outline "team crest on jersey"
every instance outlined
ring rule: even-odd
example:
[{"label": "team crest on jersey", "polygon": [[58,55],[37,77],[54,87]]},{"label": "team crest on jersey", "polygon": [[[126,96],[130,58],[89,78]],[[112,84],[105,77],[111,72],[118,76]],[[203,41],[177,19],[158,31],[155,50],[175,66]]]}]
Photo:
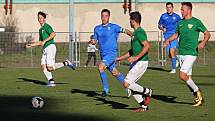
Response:
[{"label": "team crest on jersey", "polygon": [[173,17],[174,21],[176,18],[177,17]]},{"label": "team crest on jersey", "polygon": [[42,30],[42,33],[44,33],[44,30]]},{"label": "team crest on jersey", "polygon": [[112,29],[110,28],[112,27],[108,27],[108,30]]},{"label": "team crest on jersey", "polygon": [[192,29],[193,25],[192,24],[188,24],[188,28],[191,29]]}]

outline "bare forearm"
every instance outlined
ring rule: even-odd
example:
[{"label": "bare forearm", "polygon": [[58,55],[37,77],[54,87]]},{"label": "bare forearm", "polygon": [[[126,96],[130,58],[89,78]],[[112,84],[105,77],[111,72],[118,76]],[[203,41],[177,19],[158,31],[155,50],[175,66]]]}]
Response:
[{"label": "bare forearm", "polygon": [[120,60],[124,60],[128,58],[129,56],[130,58],[130,56],[129,52],[126,52],[126,53],[119,57],[118,58],[119,62]]},{"label": "bare forearm", "polygon": [[128,36],[132,36],[132,32],[130,30],[126,29],[125,28],[125,32]]},{"label": "bare forearm", "polygon": [[206,44],[210,38],[211,37],[211,33],[210,35],[209,31],[206,31],[204,34],[204,38],[203,42]]},{"label": "bare forearm", "polygon": [[175,33],[167,39],[167,41],[168,43],[178,38],[178,33]]}]

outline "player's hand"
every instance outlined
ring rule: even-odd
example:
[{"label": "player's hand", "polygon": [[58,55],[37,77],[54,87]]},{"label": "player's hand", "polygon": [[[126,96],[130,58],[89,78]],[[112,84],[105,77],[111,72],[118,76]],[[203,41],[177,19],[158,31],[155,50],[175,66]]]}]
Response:
[{"label": "player's hand", "polygon": [[26,48],[31,48],[31,44],[26,44]]},{"label": "player's hand", "polygon": [[46,41],[40,41],[40,46],[43,46],[44,45]]},{"label": "player's hand", "polygon": [[203,41],[199,43],[198,47],[199,49],[203,49],[205,46],[205,42]]},{"label": "player's hand", "polygon": [[166,28],[162,28],[164,29],[161,31],[166,32]]},{"label": "player's hand", "polygon": [[115,63],[117,63],[121,60],[120,59],[118,56],[115,60]]},{"label": "player's hand", "polygon": [[128,60],[129,63],[132,63],[138,60],[138,58],[134,57],[129,57]]}]

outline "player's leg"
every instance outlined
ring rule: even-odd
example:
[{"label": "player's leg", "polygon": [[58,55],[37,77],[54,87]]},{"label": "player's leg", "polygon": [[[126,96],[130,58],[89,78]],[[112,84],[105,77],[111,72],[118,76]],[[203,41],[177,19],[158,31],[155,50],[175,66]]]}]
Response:
[{"label": "player's leg", "polygon": [[86,62],[86,66],[88,66],[89,61],[90,63],[91,58],[91,54],[92,53],[88,52],[88,58]]},{"label": "player's leg", "polygon": [[109,89],[108,84],[107,75],[105,71],[106,67],[110,64],[107,63],[107,58],[106,60],[107,56],[102,57],[101,55],[101,62],[99,62],[98,67],[98,68],[100,75],[102,83],[103,89],[102,96],[105,96],[103,97],[107,96]]},{"label": "player's leg", "polygon": [[97,53],[93,52],[94,64],[95,67],[96,65],[96,54]]},{"label": "player's leg", "polygon": [[183,62],[181,67],[179,76],[181,80],[185,81],[187,85],[191,90],[193,93],[195,97],[194,105],[192,106],[198,106],[202,105],[204,101],[203,100],[202,95],[199,88],[194,82],[191,77],[192,73],[192,67],[197,57],[196,56],[192,56],[186,55],[188,56],[184,56]]},{"label": "player's leg", "polygon": [[172,40],[174,41],[170,42],[170,54],[169,52],[171,60],[172,70],[170,73],[176,73],[176,63],[177,59],[175,55],[175,51],[177,47],[178,43],[177,40]]},{"label": "player's leg", "polygon": [[122,72],[119,71],[116,67],[115,59],[114,58],[112,63],[108,68],[108,70],[111,72],[113,76],[117,78],[118,81],[122,84],[123,84],[125,78]]},{"label": "player's leg", "polygon": [[[46,64],[47,58],[47,49],[46,47],[43,51],[43,53],[41,61],[41,69],[46,77],[48,81],[49,82],[54,82],[52,75],[52,74],[49,70],[48,72]],[[49,84],[50,83],[48,83],[48,84]]]},{"label": "player's leg", "polygon": [[[131,90],[132,94],[135,99],[140,105],[141,107],[134,111],[140,112],[138,111],[143,111],[147,110],[150,100],[151,94],[152,94],[152,90],[148,88],[145,88],[136,83],[142,76],[146,70],[148,66],[148,62],[146,61],[140,61],[136,63],[131,69],[128,73],[123,84],[123,85],[125,88],[129,88]],[[143,97],[144,95],[146,96],[146,100],[144,101]]]},{"label": "player's leg", "polygon": [[50,71],[50,72],[63,67],[66,66],[71,66],[72,69],[76,69],[75,68],[74,64],[67,59],[66,61],[62,62],[55,63],[56,51],[56,47],[53,43],[51,46],[50,44],[47,48],[47,57],[46,55],[47,59],[46,61],[47,66],[47,70]]}]

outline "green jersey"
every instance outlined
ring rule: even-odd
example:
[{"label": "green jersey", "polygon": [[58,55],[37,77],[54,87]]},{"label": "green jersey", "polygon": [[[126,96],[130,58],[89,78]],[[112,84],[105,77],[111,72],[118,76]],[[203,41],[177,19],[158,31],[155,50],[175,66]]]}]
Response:
[{"label": "green jersey", "polygon": [[193,18],[187,20],[183,19],[182,20],[178,22],[177,26],[176,31],[179,35],[179,54],[182,55],[190,55],[197,56],[198,54],[198,46],[199,32],[203,32],[203,33],[207,30],[205,26],[204,26],[200,20],[194,17],[191,17]]},{"label": "green jersey", "polygon": [[[45,23],[39,30],[39,40],[42,41],[43,41],[49,37],[52,32],[54,32],[52,28],[49,24]],[[52,39],[50,40],[44,44],[43,48],[45,48],[52,44],[54,44],[54,39]]]},{"label": "green jersey", "polygon": [[[144,44],[143,46],[142,42],[147,41],[147,36],[145,30],[140,27],[138,28],[133,32],[132,37],[131,44],[131,48],[129,52],[130,56],[136,56],[141,52],[144,47]],[[140,58],[139,61],[148,61],[148,52]]]}]

